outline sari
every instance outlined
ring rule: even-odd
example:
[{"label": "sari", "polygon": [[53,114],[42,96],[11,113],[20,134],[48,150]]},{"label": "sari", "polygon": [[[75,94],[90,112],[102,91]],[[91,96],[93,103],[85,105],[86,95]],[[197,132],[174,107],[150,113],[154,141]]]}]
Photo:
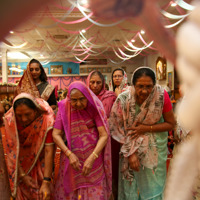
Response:
[{"label": "sari", "polygon": [[5,114],[4,119],[4,125],[1,129],[4,152],[10,187],[12,197],[22,200],[28,200],[32,199],[39,200],[39,190],[36,190],[28,188],[24,184],[19,178],[18,169],[20,164],[26,174],[32,177],[36,183],[39,188],[42,184],[44,171],[44,147],[47,134],[53,127],[54,119],[54,113],[50,106],[43,99],[35,98],[28,94],[22,93],[15,98],[14,102],[19,99],[23,98],[27,98],[31,100],[42,113],[39,117],[38,117],[28,126],[23,129],[18,128],[13,107]]},{"label": "sari", "polygon": [[[134,87],[130,87],[129,90],[124,92],[119,95],[113,106],[109,122],[110,124],[110,129],[112,137],[122,145],[120,151],[120,157],[119,185],[118,200],[127,200],[150,199],[161,200],[165,182],[166,174],[167,145],[167,140],[168,132],[156,132],[156,134],[151,132],[142,135],[135,139],[131,139],[131,137],[126,135],[130,132],[126,130],[134,124],[140,123],[148,125],[165,122],[162,115],[164,102],[164,89],[157,84],[153,89],[148,98],[144,101],[142,105],[137,105],[135,98],[135,91]],[[134,171],[129,166],[128,157],[134,153],[137,155],[141,164],[139,172]]]},{"label": "sari", "polygon": [[[101,126],[104,126],[107,133],[109,133],[106,115],[101,102],[91,90],[82,82],[76,81],[69,86],[67,98],[58,103],[59,108],[58,113],[54,127],[59,129],[64,130],[68,148],[78,157],[81,164],[81,170],[83,166],[83,164],[88,157],[93,151],[97,143],[99,136],[97,126],[94,121],[94,118],[99,117]],[[99,156],[95,161],[92,170],[88,176],[84,176],[81,174],[82,170],[78,171],[75,171],[69,163],[68,159],[62,151],[61,156],[60,169],[55,186],[55,200],[64,199],[68,199],[72,200],[76,199],[87,200],[89,199],[94,200],[109,199],[112,189],[111,155],[110,148],[110,137],[108,137],[108,141],[106,145]],[[83,110],[77,110],[70,106],[70,94],[73,89],[77,89],[82,92],[88,101],[87,107]],[[57,123],[60,119],[62,125],[64,126],[59,128]]]},{"label": "sari", "polygon": [[48,102],[50,106],[51,105],[56,105],[56,100],[54,92],[55,91],[55,87],[51,85],[47,82],[42,82],[36,85],[33,79],[30,71],[30,67],[28,63],[27,68],[22,77],[16,89],[16,95],[20,94],[21,93],[26,93],[30,94],[36,98],[41,98]]},{"label": "sari", "polygon": [[[103,105],[106,113],[107,118],[109,118],[112,106],[116,99],[116,94],[114,92],[106,90],[105,87],[105,79],[103,83],[102,89],[98,95],[96,96],[99,98]],[[93,71],[88,75],[87,80],[86,82],[88,87],[89,87],[90,80],[91,76],[95,71]]]},{"label": "sari", "polygon": [[129,88],[128,83],[128,78],[126,73],[122,68],[118,68],[116,69],[112,72],[111,81],[112,79],[112,84],[110,89],[111,91],[115,91],[115,89],[113,79],[113,75],[115,71],[120,70],[124,72],[123,79],[119,87],[120,87],[121,91],[123,92],[127,90]]}]

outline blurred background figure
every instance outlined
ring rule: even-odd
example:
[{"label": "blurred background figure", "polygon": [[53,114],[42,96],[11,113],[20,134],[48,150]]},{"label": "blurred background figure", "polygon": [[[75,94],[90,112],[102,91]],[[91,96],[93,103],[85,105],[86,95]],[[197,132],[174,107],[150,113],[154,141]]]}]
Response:
[{"label": "blurred background figure", "polygon": [[39,61],[35,59],[32,59],[28,64],[27,68],[22,77],[20,80],[19,84],[17,86],[16,91],[16,95],[17,95],[23,92],[33,95],[35,97],[41,98],[48,102],[51,107],[55,110],[57,105],[57,103],[55,95],[55,87],[51,85],[47,82],[47,77],[43,67]]},{"label": "blurred background figure", "polygon": [[128,89],[128,80],[126,72],[121,68],[116,68],[118,69],[113,70],[111,78],[112,80],[112,86],[111,90],[112,90],[116,93],[116,97],[117,96],[122,92]]}]

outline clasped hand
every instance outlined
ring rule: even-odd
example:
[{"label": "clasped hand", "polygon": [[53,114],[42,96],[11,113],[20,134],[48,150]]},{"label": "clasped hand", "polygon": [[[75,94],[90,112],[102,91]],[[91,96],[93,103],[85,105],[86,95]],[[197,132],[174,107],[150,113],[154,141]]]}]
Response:
[{"label": "clasped hand", "polygon": [[[87,176],[90,172],[93,166],[94,161],[95,161],[92,155],[90,155],[86,160],[84,163],[82,171],[82,175],[85,176]],[[69,156],[69,161],[71,166],[72,166],[74,170],[79,171],[81,166],[81,165],[77,156],[73,153]]]},{"label": "clasped hand", "polygon": [[143,124],[138,123],[135,125],[134,123],[132,127],[126,129],[129,131],[128,136],[132,135],[131,136],[131,140],[132,139],[136,138],[145,133],[148,132],[148,128],[149,129],[147,125],[143,125]]}]

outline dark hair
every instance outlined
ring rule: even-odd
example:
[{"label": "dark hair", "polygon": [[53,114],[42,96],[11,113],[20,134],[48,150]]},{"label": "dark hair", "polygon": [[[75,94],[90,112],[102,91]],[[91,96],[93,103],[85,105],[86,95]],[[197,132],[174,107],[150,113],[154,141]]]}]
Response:
[{"label": "dark hair", "polygon": [[97,75],[101,78],[102,82],[103,83],[104,83],[104,79],[105,81],[103,74],[101,72],[94,70],[96,71],[93,71],[90,77],[94,76],[92,75]]},{"label": "dark hair", "polygon": [[21,105],[25,105],[30,108],[34,110],[38,110],[37,109],[36,105],[29,99],[27,98],[21,98],[17,100],[16,100],[13,105],[14,111],[15,111],[18,106]]},{"label": "dark hair", "polygon": [[156,78],[155,74],[152,69],[147,68],[143,67],[145,68],[141,68],[137,70],[134,74],[132,81],[132,84],[135,85],[137,81],[137,79],[143,76],[148,76],[152,79],[154,86],[156,83]]},{"label": "dark hair", "polygon": [[117,69],[114,69],[111,76],[112,80],[113,91],[115,91],[116,86],[114,84],[113,79],[113,75],[115,71],[121,71],[124,77],[124,70],[120,68],[115,68]]},{"label": "dark hair", "polygon": [[32,59],[29,63],[29,65],[33,63],[35,63],[39,64],[40,70],[41,70],[41,74],[40,77],[39,77],[42,82],[47,82],[47,77],[43,67],[39,61],[35,59]]}]

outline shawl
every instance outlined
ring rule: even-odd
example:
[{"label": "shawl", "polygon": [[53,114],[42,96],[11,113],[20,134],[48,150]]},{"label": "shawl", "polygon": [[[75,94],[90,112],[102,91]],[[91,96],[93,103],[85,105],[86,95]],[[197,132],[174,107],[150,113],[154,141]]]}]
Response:
[{"label": "shawl", "polygon": [[[17,197],[15,196],[22,193],[17,191],[21,190],[25,191],[33,196],[36,194],[32,191],[31,193],[29,188],[25,188],[23,184],[19,185],[18,174],[19,163],[26,174],[29,174],[36,182],[40,186],[42,182],[43,178],[43,172],[44,156],[43,151],[46,138],[48,131],[53,128],[54,119],[54,115],[53,111],[49,105],[43,99],[35,98],[29,94],[22,93],[14,99],[14,102],[19,99],[23,98],[27,98],[31,100],[42,113],[42,114],[38,117],[27,127],[20,131],[17,128],[16,120],[14,111],[13,107],[5,114],[4,119],[4,126],[5,127],[1,128],[2,134],[2,139],[5,155],[7,169],[9,176],[9,180],[12,196]],[[43,158],[40,157],[43,156]]]},{"label": "shawl", "polygon": [[30,70],[30,64],[28,64],[26,69],[19,83],[16,88],[16,95],[20,94],[21,93],[26,93],[30,94],[35,97],[37,98],[41,98],[47,101],[54,90],[54,86],[48,84],[42,93],[41,95],[40,92],[37,87],[32,77]]},{"label": "shawl", "polygon": [[[119,87],[120,87],[121,91],[123,92],[127,90],[129,88],[128,83],[128,78],[126,73],[122,68],[118,68],[118,69],[123,71],[124,73],[123,79]],[[113,75],[114,72],[113,72],[111,77],[112,83],[110,90],[113,91],[114,91]]]},{"label": "shawl", "polygon": [[[97,96],[101,101],[104,107],[107,117],[109,118],[111,110],[113,104],[116,99],[116,95],[113,91],[109,91],[105,89],[105,79],[103,83],[102,90],[100,92]],[[90,79],[92,75],[95,71],[93,71],[88,75],[86,83],[89,88],[89,85]]]},{"label": "shawl", "polygon": [[[94,108],[99,115],[105,128],[105,129],[109,136],[109,132],[106,115],[101,102],[91,90],[82,82],[78,81],[72,83],[69,87],[68,93],[67,97],[58,104],[60,111],[66,137],[69,149],[72,150],[72,147],[77,148],[78,143],[80,143],[83,139],[81,135],[84,130],[84,137],[87,136],[85,143],[88,144],[88,151],[91,152],[90,145],[90,137],[95,137],[95,136],[90,134],[86,125],[85,124],[84,117],[80,115],[80,111],[79,111],[70,106],[70,94],[72,89],[77,89],[82,92],[85,97],[86,97],[88,101],[88,106],[87,104],[88,110],[86,107],[85,110],[89,113],[94,111],[92,111]],[[65,176],[64,181],[65,193],[69,193],[79,188],[84,187],[89,187],[90,185],[85,184],[83,178],[87,181],[87,177],[84,177],[73,169],[69,164],[69,160],[66,158],[65,169]],[[103,165],[104,173],[106,177],[107,187],[110,196],[112,189],[112,183],[111,160],[111,154],[110,137],[108,137],[108,141],[106,145],[98,157],[104,161],[100,164]],[[95,166],[95,162],[99,163],[99,159],[96,159],[93,166],[91,173],[89,174],[91,179],[94,179],[94,184],[98,184],[99,179],[98,179],[100,175],[96,174],[96,170],[99,164]],[[78,136],[76,143],[74,137]],[[77,151],[85,151],[81,149]],[[98,142],[98,135],[96,139]],[[101,179],[105,177],[100,177]]]},{"label": "shawl", "polygon": [[140,107],[140,112],[136,115],[136,109],[135,90],[133,86],[126,91],[120,94],[114,104],[111,113],[109,121],[110,129],[111,134],[114,139],[122,144],[120,152],[123,156],[123,167],[122,165],[123,176],[128,179],[133,180],[133,177],[130,172],[128,161],[128,157],[134,153],[138,155],[141,165],[146,167],[152,169],[156,168],[158,160],[158,155],[156,147],[156,142],[154,134],[149,132],[134,139],[131,139],[131,136],[126,135],[130,132],[125,130],[133,125],[137,125],[137,123],[141,123],[147,125],[152,125],[158,122],[162,116],[162,112],[164,103],[164,90],[160,85],[155,85],[152,91],[147,99],[143,103]]}]

